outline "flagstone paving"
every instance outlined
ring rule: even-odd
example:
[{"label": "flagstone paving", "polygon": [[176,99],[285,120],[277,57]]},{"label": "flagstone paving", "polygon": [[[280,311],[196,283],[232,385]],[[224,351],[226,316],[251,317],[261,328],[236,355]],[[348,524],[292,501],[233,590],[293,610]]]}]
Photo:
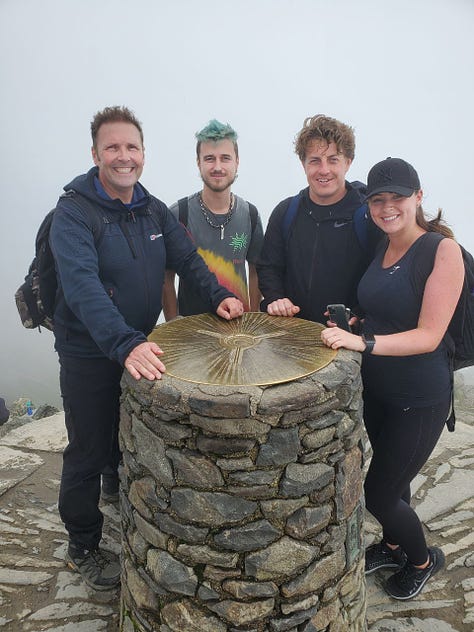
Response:
[{"label": "flagstone paving", "polygon": [[[62,450],[66,440],[63,413],[14,428],[0,438],[0,630],[11,632],[117,632],[119,622],[119,590],[97,593],[83,584],[79,575],[68,570],[63,562],[67,537],[57,512],[57,499]],[[375,573],[367,578],[368,605],[367,612],[368,632],[473,632],[474,625],[474,426],[458,422],[455,433],[444,432],[440,442],[426,467],[415,481],[413,487],[417,510],[425,525],[429,542],[442,548],[446,556],[446,568],[431,580],[417,599],[405,602],[394,601],[384,593],[382,583],[389,573]],[[115,505],[102,505],[105,516],[104,548],[120,552],[120,516]],[[365,523],[367,544],[380,535],[378,525],[368,516]]]}]

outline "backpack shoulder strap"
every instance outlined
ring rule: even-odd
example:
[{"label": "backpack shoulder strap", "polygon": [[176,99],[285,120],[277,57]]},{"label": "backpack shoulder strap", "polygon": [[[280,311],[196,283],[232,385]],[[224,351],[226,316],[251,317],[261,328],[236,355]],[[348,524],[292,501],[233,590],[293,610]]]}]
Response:
[{"label": "backpack shoulder strap", "polygon": [[[368,212],[368,207],[367,202],[365,202],[355,210],[353,217],[353,228],[362,250],[366,253],[369,260],[372,259],[375,253],[375,249],[374,245],[371,241],[369,233],[369,225],[371,222]],[[351,182],[352,189],[359,191],[365,194],[366,190],[366,185],[362,182],[357,180]]]},{"label": "backpack shoulder strap", "polygon": [[188,199],[189,198],[185,197],[178,200],[178,217],[179,221],[183,226],[187,227],[188,221],[188,209],[189,211],[188,203]]},{"label": "backpack shoulder strap", "polygon": [[474,260],[471,254],[462,246],[458,244],[460,246],[463,259],[464,269],[464,278],[463,287],[454,313],[448,328],[448,332],[451,336],[455,347],[454,370],[474,365]]},{"label": "backpack shoulder strap", "polygon": [[107,221],[105,217],[99,211],[97,205],[93,204],[88,198],[75,190],[71,189],[62,194],[59,199],[58,203],[63,199],[72,199],[76,201],[82,210],[84,210],[91,224],[95,244],[97,245],[100,241],[103,235],[104,225]]},{"label": "backpack shoulder strap", "polygon": [[377,227],[370,216],[367,203],[365,203],[356,209],[353,216],[353,228],[361,248],[365,254],[366,262],[370,263],[375,256],[381,244],[385,242],[386,238],[381,229]]},{"label": "backpack shoulder strap", "polygon": [[436,232],[429,232],[421,237],[421,241],[417,244],[417,248],[414,259],[416,262],[414,279],[416,287],[421,290],[421,283],[425,283],[433,268],[437,250],[439,244],[444,238],[444,236]]},{"label": "backpack shoulder strap", "polygon": [[369,247],[368,224],[368,214],[367,216],[368,207],[366,203],[357,208],[353,216],[353,227],[360,245],[363,251],[367,252]]},{"label": "backpack shoulder strap", "polygon": [[[37,231],[35,242],[35,256],[37,256],[39,251],[43,246],[43,244],[48,244],[49,230],[50,232],[51,225],[56,208],[52,208],[46,215],[42,221]],[[33,266],[35,262],[33,259],[32,266]],[[30,267],[30,273],[31,271],[31,265]]]},{"label": "backpack shoulder strap", "polygon": [[291,198],[288,206],[283,216],[281,225],[282,233],[284,238],[285,244],[287,247],[289,238],[291,225],[292,225],[294,220],[300,203],[302,192],[300,191],[297,195]]},{"label": "backpack shoulder strap", "polygon": [[[417,249],[414,255],[410,273],[411,281],[416,292],[422,295],[427,280],[433,269],[439,243],[445,238],[442,234],[430,231],[426,233],[416,245]],[[449,326],[448,330],[445,334],[443,339],[450,352],[454,354],[454,343],[449,332]]]},{"label": "backpack shoulder strap", "polygon": [[150,196],[150,201],[145,210],[144,214],[149,216],[152,220],[158,230],[162,232],[162,227],[164,223],[163,218],[164,207],[165,205],[159,200],[153,196]]},{"label": "backpack shoulder strap", "polygon": [[257,207],[249,202],[248,201],[250,219],[251,225],[251,232],[253,235],[256,225],[257,225],[258,215]]}]

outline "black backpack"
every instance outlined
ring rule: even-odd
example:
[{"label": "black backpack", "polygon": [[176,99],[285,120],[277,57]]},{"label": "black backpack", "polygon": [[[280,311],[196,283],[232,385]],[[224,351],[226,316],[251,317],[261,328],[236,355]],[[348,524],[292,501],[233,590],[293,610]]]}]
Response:
[{"label": "black backpack", "polygon": [[[460,245],[465,271],[464,284],[453,316],[448,327],[444,340],[450,351],[452,357],[453,371],[474,365],[474,257]],[[426,235],[417,252],[416,260],[418,269],[421,273],[423,278],[427,278],[431,272],[433,267],[438,245],[443,238],[440,233],[431,232]]]},{"label": "black backpack", "polygon": [[[474,257],[460,245],[465,271],[463,288],[454,313],[444,337],[444,341],[449,350],[453,372],[459,369],[474,366]],[[427,235],[422,243],[422,247],[417,252],[417,266],[425,279],[429,276],[433,267],[438,244],[444,237],[438,233],[432,232]],[[453,432],[455,425],[455,415],[453,406],[447,425],[449,430]]]},{"label": "black backpack", "polygon": [[[51,225],[56,208],[53,208],[46,216],[39,227],[35,242],[35,256],[29,267],[24,283],[18,289],[15,294],[15,299],[20,318],[24,327],[31,329],[44,327],[49,330],[53,330],[53,318],[57,289],[58,288],[54,259],[49,243],[49,236]],[[81,208],[85,209],[92,224],[95,242],[97,244],[103,229],[103,220],[96,207],[83,196],[81,196]],[[60,199],[73,197],[80,194],[71,190],[62,195]]]},{"label": "black backpack", "polygon": [[474,365],[474,259],[472,255],[461,246],[462,253],[465,271],[464,284],[455,312],[448,328],[448,332],[452,340],[454,347],[453,359],[454,365],[454,370],[460,369]]}]

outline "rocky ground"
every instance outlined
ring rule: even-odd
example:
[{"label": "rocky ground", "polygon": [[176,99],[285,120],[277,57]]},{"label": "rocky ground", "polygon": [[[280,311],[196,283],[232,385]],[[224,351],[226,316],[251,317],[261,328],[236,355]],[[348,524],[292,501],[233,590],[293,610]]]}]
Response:
[{"label": "rocky ground", "polygon": [[[119,591],[96,593],[83,584],[78,575],[68,570],[63,561],[67,537],[57,513],[57,499],[62,450],[66,440],[62,412],[39,420],[23,417],[14,418],[0,429],[0,628],[12,632],[80,632],[117,631],[119,619]],[[368,602],[367,619],[369,632],[472,632],[474,627],[474,430],[472,408],[465,406],[458,418],[470,423],[459,423],[455,433],[445,432],[435,452],[424,470],[415,481],[415,501],[425,526],[429,542],[442,548],[447,558],[447,568],[435,577],[415,601],[398,602],[386,597],[381,585],[386,574],[379,572],[368,577]],[[120,516],[114,505],[102,505],[105,516],[105,547],[118,552],[120,545]],[[366,524],[367,544],[378,536],[378,526],[367,517]]]}]

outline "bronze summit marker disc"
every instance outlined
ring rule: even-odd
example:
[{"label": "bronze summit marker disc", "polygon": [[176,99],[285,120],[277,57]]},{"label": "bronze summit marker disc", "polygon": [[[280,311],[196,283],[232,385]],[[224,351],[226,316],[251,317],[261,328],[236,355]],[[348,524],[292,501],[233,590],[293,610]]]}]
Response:
[{"label": "bronze summit marker disc", "polygon": [[211,314],[206,314],[184,317],[157,326],[147,339],[159,345],[164,353],[160,358],[165,364],[167,374],[190,382],[218,385],[268,385],[299,379],[322,368],[333,360],[337,352],[325,346],[320,339],[320,332],[324,329],[323,325],[297,318],[277,317],[262,313],[244,313],[242,317],[228,321]]}]

